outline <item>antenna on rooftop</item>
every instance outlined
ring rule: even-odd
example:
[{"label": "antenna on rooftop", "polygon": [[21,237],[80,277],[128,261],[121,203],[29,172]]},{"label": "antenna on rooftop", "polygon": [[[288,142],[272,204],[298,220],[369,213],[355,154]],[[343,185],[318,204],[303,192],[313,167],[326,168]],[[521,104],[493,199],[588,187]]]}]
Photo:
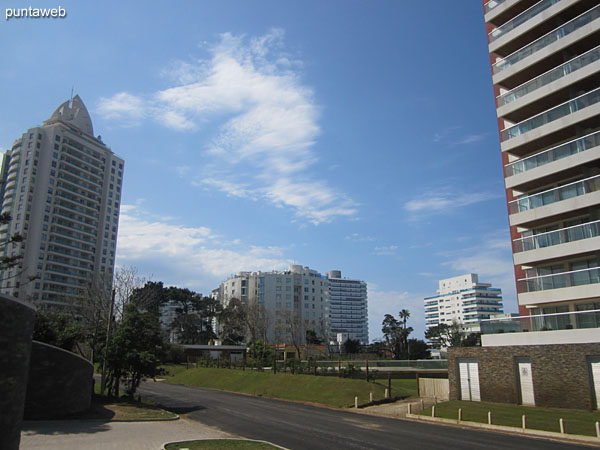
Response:
[{"label": "antenna on rooftop", "polygon": [[74,86],[72,86],[70,99],[69,104],[70,107],[72,105],[73,95],[74,90]]}]

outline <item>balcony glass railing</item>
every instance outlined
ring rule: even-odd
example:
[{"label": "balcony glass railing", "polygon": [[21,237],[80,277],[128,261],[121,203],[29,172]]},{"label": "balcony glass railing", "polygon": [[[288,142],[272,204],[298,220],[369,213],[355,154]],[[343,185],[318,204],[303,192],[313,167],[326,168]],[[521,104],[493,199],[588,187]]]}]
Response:
[{"label": "balcony glass railing", "polygon": [[508,68],[527,57],[559,40],[590,23],[600,16],[600,4],[563,25],[513,53],[503,59],[498,59],[493,66],[493,73],[496,74]]},{"label": "balcony glass railing", "polygon": [[600,190],[600,175],[592,177],[532,195],[520,198],[509,203],[509,214],[513,214],[522,212],[564,200],[583,195]]},{"label": "balcony glass railing", "polygon": [[561,0],[542,0],[504,24],[500,27],[493,30],[488,34],[490,43],[497,39],[501,36],[517,27],[518,26],[526,22],[538,14],[547,9],[551,6],[559,2]]},{"label": "balcony glass railing", "polygon": [[568,75],[600,59],[600,47],[597,47],[557,67],[497,97],[497,103],[498,107],[505,105],[563,77]]},{"label": "balcony glass railing", "polygon": [[480,324],[482,334],[496,334],[518,332],[528,332],[579,329],[600,328],[600,311],[599,309],[584,311],[578,311],[562,313],[545,314],[498,319],[483,320]]},{"label": "balcony glass railing", "polygon": [[565,228],[549,232],[534,235],[514,240],[514,253],[518,253],[562,244],[600,236],[600,221],[597,221],[588,223]]},{"label": "balcony glass railing", "polygon": [[502,130],[501,134],[503,142],[521,135],[554,121],[600,102],[600,87],[581,96],[560,105],[510,127]]},{"label": "balcony glass railing", "polygon": [[487,13],[493,9],[497,6],[505,2],[505,0],[490,0],[484,5],[485,13]]},{"label": "balcony glass railing", "polygon": [[581,138],[574,140],[523,159],[516,161],[505,166],[505,172],[507,178],[544,165],[590,149],[600,147],[600,131]]},{"label": "balcony glass railing", "polygon": [[579,286],[592,284],[596,284],[600,282],[600,267],[577,270],[573,271],[521,279],[518,282],[520,288],[520,292],[535,292],[563,288]]}]

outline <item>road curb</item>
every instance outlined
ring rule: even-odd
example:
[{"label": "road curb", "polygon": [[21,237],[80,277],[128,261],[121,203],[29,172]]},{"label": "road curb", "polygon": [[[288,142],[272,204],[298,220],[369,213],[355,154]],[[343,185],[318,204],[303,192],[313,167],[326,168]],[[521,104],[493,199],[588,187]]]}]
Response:
[{"label": "road curb", "polygon": [[454,419],[449,419],[436,417],[432,417],[414,414],[406,414],[406,418],[419,421],[448,424],[449,425],[456,425],[469,428],[503,432],[525,436],[548,438],[555,440],[566,441],[589,444],[600,447],[600,439],[596,437],[562,433],[514,427],[481,423],[477,422],[461,421]]},{"label": "road curb", "polygon": [[184,444],[190,442],[200,441],[205,440],[223,440],[240,441],[253,442],[267,444],[279,449],[284,450],[291,450],[287,448],[267,441],[242,438],[222,438],[220,439],[201,439],[197,440],[177,441],[164,443],[161,448],[161,450],[165,450],[166,446],[173,444]]}]

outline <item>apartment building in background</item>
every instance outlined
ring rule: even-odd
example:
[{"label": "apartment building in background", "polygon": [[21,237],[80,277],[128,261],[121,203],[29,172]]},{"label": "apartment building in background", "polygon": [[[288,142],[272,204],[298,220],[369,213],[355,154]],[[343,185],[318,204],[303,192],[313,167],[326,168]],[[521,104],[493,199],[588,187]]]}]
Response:
[{"label": "apartment building in background", "polygon": [[304,334],[306,330],[311,329],[324,339],[327,334],[327,310],[328,282],[326,278],[315,270],[299,265],[291,265],[288,270],[267,272],[241,272],[231,277],[220,285],[218,291],[218,299],[225,308],[232,299],[236,298],[262,316],[261,324],[266,328],[266,336],[268,343],[304,343]]},{"label": "apartment building in background", "polygon": [[478,274],[471,273],[450,278],[439,280],[438,296],[424,298],[426,324],[428,328],[442,324],[451,325],[455,322],[462,324],[475,324],[484,319],[490,319],[491,316],[503,313],[502,292],[500,288],[493,288],[491,284],[479,282]]},{"label": "apartment building in background", "polygon": [[[520,315],[556,314],[600,309],[600,136],[600,2],[585,0],[494,0],[484,5],[503,163]],[[577,327],[576,320],[590,321],[592,316],[565,315],[556,317],[556,327]]]},{"label": "apartment building in background", "polygon": [[213,294],[225,308],[234,297],[251,307],[259,309],[266,316],[267,338],[270,343],[279,344],[291,343],[294,334],[300,329],[301,339],[304,343],[304,331],[313,329],[323,341],[337,341],[337,333],[347,333],[347,338],[357,339],[364,343],[368,342],[366,285],[363,281],[341,278],[341,271],[332,271],[324,275],[315,270],[299,265],[292,265],[287,270],[267,272],[240,272],[222,283]]},{"label": "apartment building in background", "polygon": [[329,341],[345,341],[345,339],[337,339],[340,334],[348,339],[357,340],[364,344],[369,344],[368,331],[368,317],[367,284],[363,281],[356,279],[342,278],[342,271],[334,270],[326,273],[328,284],[328,294],[329,314],[328,318],[329,328]]},{"label": "apartment building in background", "polygon": [[114,267],[123,178],[124,162],[105,145],[100,136],[95,137],[90,116],[81,98],[76,96],[60,105],[43,125],[30,128],[3,154],[0,196],[1,212],[11,214],[11,223],[0,227],[0,242],[6,242],[16,232],[25,237],[23,243],[13,243],[1,248],[5,256],[23,255],[19,265],[0,273],[0,292],[34,302],[37,306],[58,308],[65,307],[85,292],[91,282],[99,283],[110,289]]}]

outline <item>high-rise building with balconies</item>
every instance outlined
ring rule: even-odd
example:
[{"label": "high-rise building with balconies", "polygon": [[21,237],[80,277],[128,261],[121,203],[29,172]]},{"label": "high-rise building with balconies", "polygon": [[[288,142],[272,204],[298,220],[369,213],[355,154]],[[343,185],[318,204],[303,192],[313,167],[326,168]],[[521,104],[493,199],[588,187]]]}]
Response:
[{"label": "high-rise building with balconies", "polygon": [[431,328],[442,324],[450,326],[454,323],[465,324],[474,324],[497,315],[503,313],[502,292],[500,288],[493,288],[491,284],[479,282],[478,274],[471,273],[445,279],[439,280],[438,295],[425,298],[425,313],[426,327]]},{"label": "high-rise building with balconies", "polygon": [[369,343],[368,332],[368,314],[367,291],[367,284],[363,281],[356,279],[342,278],[341,271],[335,270],[326,273],[328,281],[329,327],[329,337],[330,341],[336,341],[339,334],[350,339],[357,340],[366,345]]},{"label": "high-rise building with balconies", "polygon": [[92,124],[88,111],[78,95],[59,106],[43,125],[29,129],[4,153],[0,197],[2,213],[9,213],[12,218],[10,223],[0,228],[0,242],[7,242],[16,232],[25,237],[23,243],[11,243],[0,248],[5,256],[22,256],[18,265],[0,273],[0,292],[28,300],[44,307],[60,308],[70,305],[86,292],[91,283],[109,289],[114,268],[124,164],[103,142],[100,136],[94,137]]},{"label": "high-rise building with balconies", "polygon": [[[595,0],[492,0],[484,3],[484,9],[501,144],[520,315],[560,314],[553,317],[553,329],[599,326],[600,314],[576,314],[580,311],[600,309],[600,13],[600,2]],[[579,322],[593,320],[593,324]]]}]

